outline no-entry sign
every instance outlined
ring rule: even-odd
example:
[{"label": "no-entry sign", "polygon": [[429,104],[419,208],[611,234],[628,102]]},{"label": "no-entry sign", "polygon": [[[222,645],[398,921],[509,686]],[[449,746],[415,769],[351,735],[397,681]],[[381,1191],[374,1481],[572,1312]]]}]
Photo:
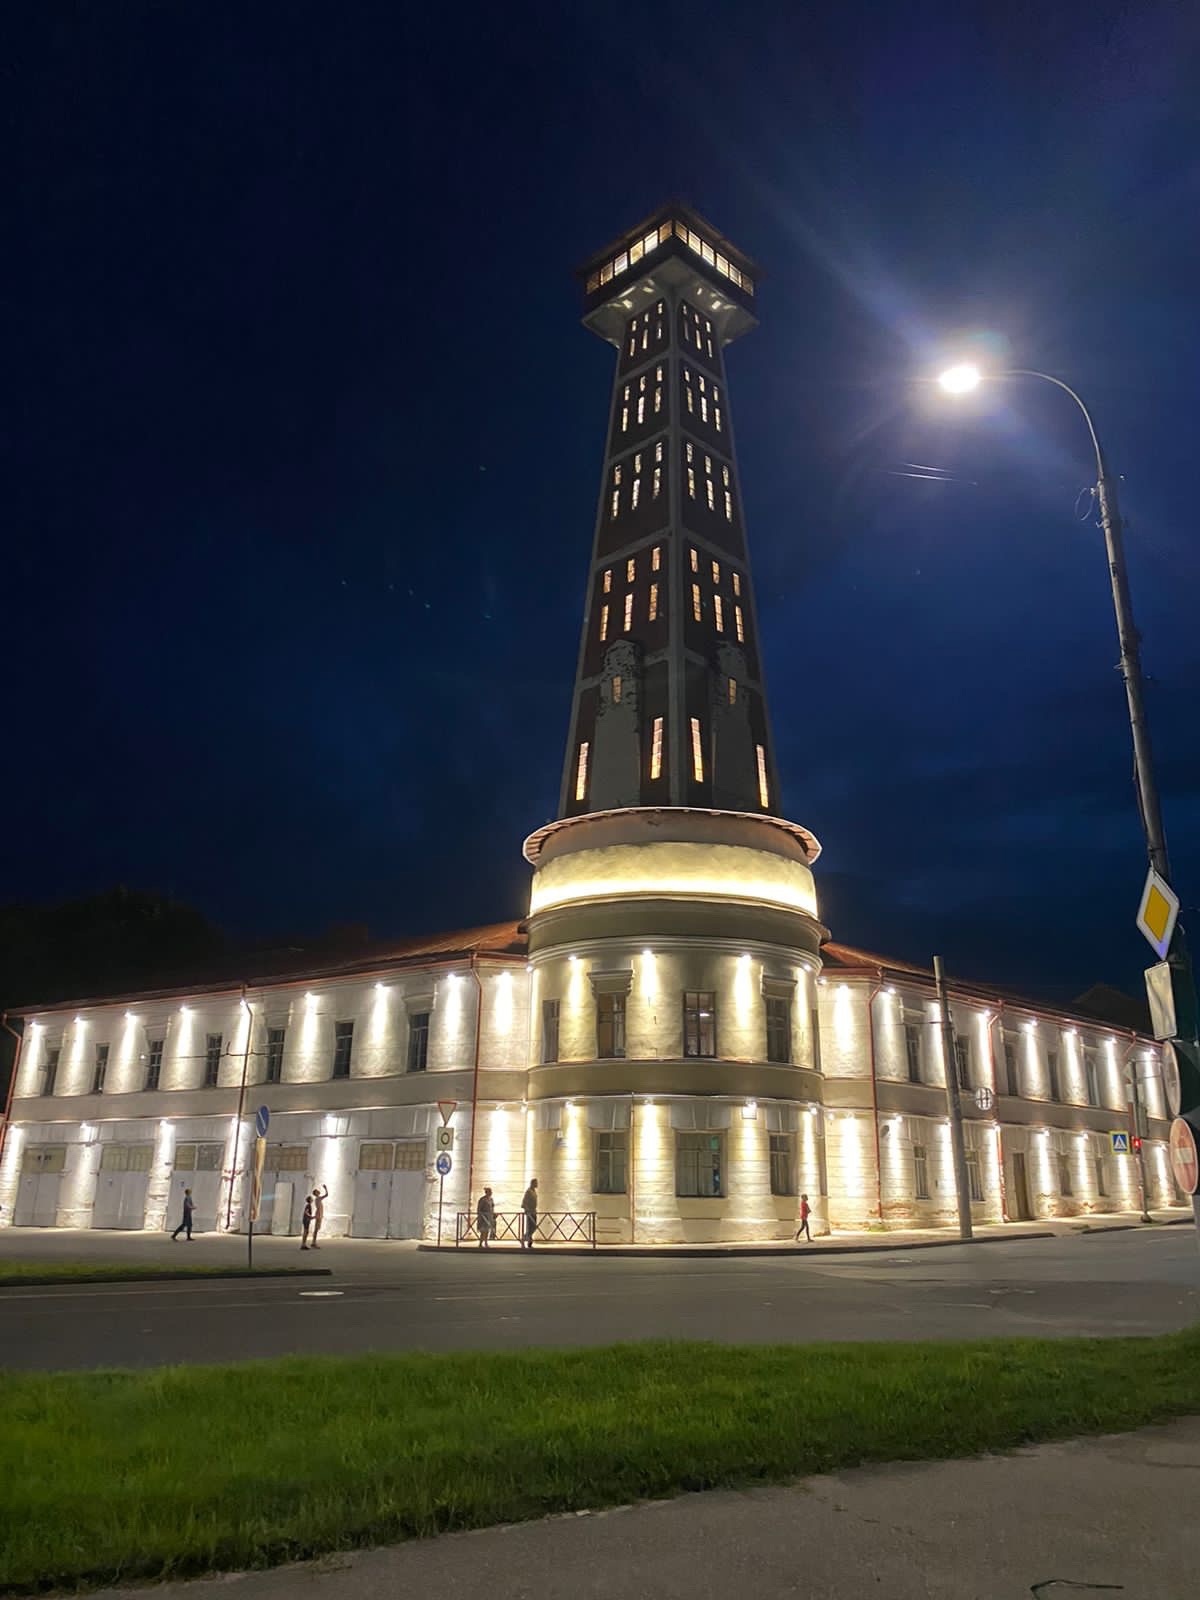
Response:
[{"label": "no-entry sign", "polygon": [[1184,1193],[1193,1195],[1200,1191],[1200,1160],[1195,1133],[1189,1122],[1182,1118],[1176,1118],[1171,1125],[1169,1144],[1169,1151],[1171,1166],[1177,1182]]}]

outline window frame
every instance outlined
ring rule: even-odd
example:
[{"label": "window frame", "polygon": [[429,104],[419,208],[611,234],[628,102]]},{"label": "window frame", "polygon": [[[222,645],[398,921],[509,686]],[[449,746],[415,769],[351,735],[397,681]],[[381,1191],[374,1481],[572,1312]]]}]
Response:
[{"label": "window frame", "polygon": [[[718,1036],[717,999],[715,991],[683,991],[682,1000],[683,1024],[682,1044],[684,1059],[718,1059]],[[703,1004],[706,997],[709,1003],[707,1013]],[[709,1048],[705,1050],[706,1034]],[[690,1047],[694,1038],[695,1048]]]},{"label": "window frame", "polygon": [[795,1135],[784,1132],[768,1134],[768,1157],[771,1195],[777,1197],[794,1197],[798,1192]]},{"label": "window frame", "polygon": [[[675,1194],[677,1198],[694,1199],[720,1199],[726,1197],[725,1182],[724,1137],[722,1131],[706,1130],[675,1130]],[[694,1169],[694,1190],[683,1187],[689,1165]],[[703,1174],[707,1170],[710,1181],[715,1181],[715,1187],[704,1187]],[[681,1161],[683,1155],[694,1156],[694,1161]]]},{"label": "window frame", "polygon": [[766,1037],[766,1061],[775,1064],[793,1064],[791,1013],[791,1001],[783,995],[769,993],[763,996]]},{"label": "window frame", "polygon": [[408,1036],[406,1046],[406,1073],[424,1072],[428,1070],[429,1041],[431,1028],[431,1011],[410,1012],[408,1019]]},{"label": "window frame", "polygon": [[213,1033],[206,1032],[202,1087],[215,1089],[219,1084],[220,1065],[224,1042],[223,1032]]},{"label": "window frame", "polygon": [[347,1079],[351,1076],[352,1068],[354,1036],[354,1019],[334,1019],[334,1045],[331,1069],[331,1080]]},{"label": "window frame", "polygon": [[557,1064],[560,1059],[561,998],[547,997],[542,1000],[541,1064]]},{"label": "window frame", "polygon": [[161,1077],[165,1048],[165,1038],[148,1039],[147,1062],[144,1089],[149,1092],[157,1092],[161,1086]]},{"label": "window frame", "polygon": [[106,1041],[97,1041],[95,1047],[91,1090],[91,1094],[100,1094],[104,1092],[106,1079],[111,1053],[110,1043]]},{"label": "window frame", "polygon": [[266,1031],[265,1052],[265,1084],[275,1084],[282,1082],[282,1073],[286,1039],[286,1026],[273,1028],[268,1027]]},{"label": "window frame", "polygon": [[626,1041],[627,997],[625,991],[601,990],[595,997],[596,1025],[596,1060],[613,1060],[624,1059],[626,1054]]},{"label": "window frame", "polygon": [[592,1193],[598,1195],[624,1195],[628,1193],[628,1162],[629,1140],[628,1131],[623,1129],[596,1131],[593,1136]]},{"label": "window frame", "polygon": [[924,1082],[923,1071],[922,1022],[905,1021],[904,1025],[907,1078],[908,1083],[920,1084]]},{"label": "window frame", "polygon": [[928,1148],[925,1144],[914,1142],[912,1146],[913,1176],[913,1192],[915,1200],[929,1200],[931,1196],[929,1185],[928,1162]]},{"label": "window frame", "polygon": [[1061,1078],[1060,1057],[1058,1050],[1048,1049],[1046,1055],[1047,1098],[1052,1102],[1058,1104],[1063,1103]]}]

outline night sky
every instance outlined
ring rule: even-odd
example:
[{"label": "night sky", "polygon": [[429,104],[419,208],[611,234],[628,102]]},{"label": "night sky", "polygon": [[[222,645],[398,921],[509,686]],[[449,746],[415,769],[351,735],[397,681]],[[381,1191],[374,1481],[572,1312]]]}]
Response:
[{"label": "night sky", "polygon": [[[952,972],[1069,994],[1100,978],[1134,986],[1149,954],[1131,925],[1145,868],[1101,534],[1075,503],[1093,476],[1082,420],[1049,386],[1002,387],[957,408],[921,381],[961,336],[981,337],[1000,359],[1064,375],[1089,399],[1122,485],[1174,872],[1187,905],[1200,893],[1196,487],[1200,174],[1200,13],[1189,3],[730,4],[418,6],[401,4],[39,3],[4,9],[8,243],[3,254],[6,747],[3,896],[47,901],[123,883],[177,894],[241,937],[359,922],[383,937],[521,915],[528,887],[520,840],[555,813],[614,354],[580,328],[576,264],[676,193],[763,264],[759,329],[730,353],[729,375],[786,813],[819,835],[822,913],[838,938],[915,959],[941,949]],[[904,477],[909,462],[948,469],[944,484]]]}]

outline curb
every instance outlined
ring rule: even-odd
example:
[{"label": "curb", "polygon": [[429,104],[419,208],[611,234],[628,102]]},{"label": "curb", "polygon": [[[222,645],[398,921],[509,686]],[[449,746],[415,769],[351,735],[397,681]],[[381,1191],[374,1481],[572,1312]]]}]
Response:
[{"label": "curb", "polygon": [[324,1277],[333,1276],[333,1268],[265,1269],[238,1269],[193,1273],[165,1269],[161,1272],[145,1273],[127,1277],[105,1273],[84,1273],[68,1276],[50,1273],[25,1276],[18,1279],[0,1281],[0,1297],[6,1292],[33,1287],[52,1287],[69,1288],[77,1285],[94,1286],[99,1284],[136,1285],[160,1282],[192,1282],[196,1283],[242,1281],[270,1278],[274,1279]]},{"label": "curb", "polygon": [[[620,1257],[629,1259],[646,1258],[707,1259],[730,1257],[812,1257],[838,1254],[893,1253],[900,1250],[928,1250],[961,1245],[965,1242],[958,1238],[887,1243],[815,1243],[806,1247],[784,1242],[775,1245],[649,1246],[599,1245],[594,1250],[589,1246],[543,1246],[530,1253],[554,1257],[579,1256],[598,1258]],[[973,1239],[970,1243],[978,1245],[998,1244],[1059,1237],[1051,1231],[1038,1231],[1005,1236],[989,1236]],[[438,1245],[421,1242],[416,1249],[431,1253],[465,1254],[468,1250],[452,1245]],[[497,1253],[521,1253],[516,1246],[496,1246]]]}]

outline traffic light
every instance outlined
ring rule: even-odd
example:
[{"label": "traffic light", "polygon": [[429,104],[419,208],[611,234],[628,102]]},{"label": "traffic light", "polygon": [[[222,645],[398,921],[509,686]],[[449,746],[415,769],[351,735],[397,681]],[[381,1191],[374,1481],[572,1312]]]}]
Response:
[{"label": "traffic light", "polygon": [[1132,1148],[1134,1153],[1140,1153],[1142,1149],[1142,1137],[1135,1135],[1132,1141]]}]

